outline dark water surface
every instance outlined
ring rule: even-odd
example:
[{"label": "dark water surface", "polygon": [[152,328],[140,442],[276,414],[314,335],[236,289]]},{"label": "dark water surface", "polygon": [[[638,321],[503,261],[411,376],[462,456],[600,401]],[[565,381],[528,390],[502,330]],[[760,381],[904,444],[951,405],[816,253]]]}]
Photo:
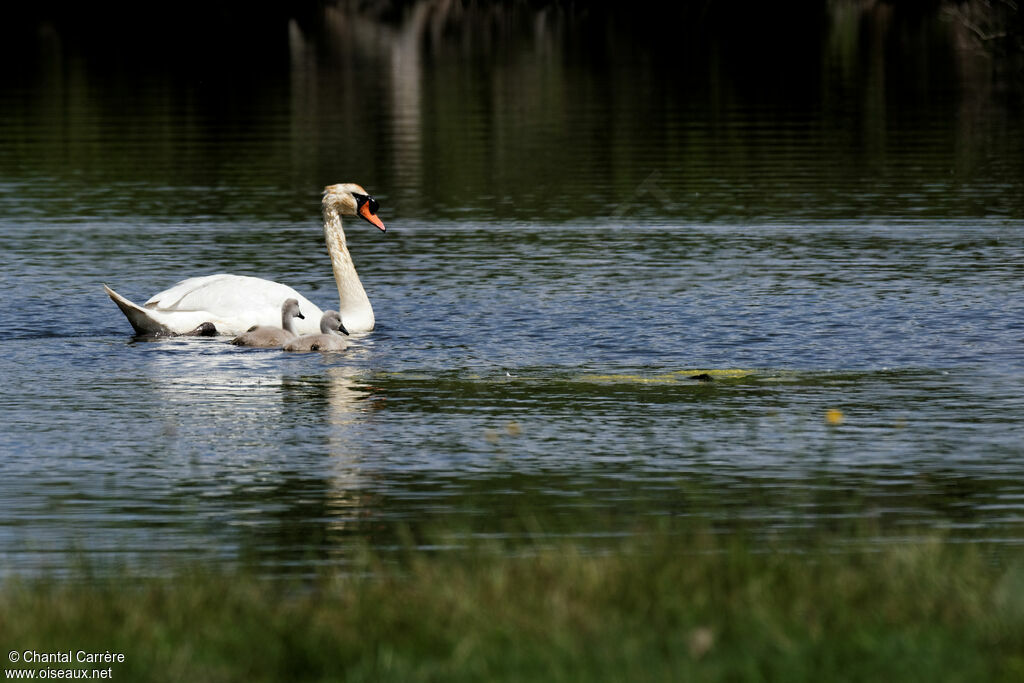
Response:
[{"label": "dark water surface", "polygon": [[[404,528],[445,527],[473,536],[517,536],[535,517],[543,533],[600,541],[664,519],[692,517],[798,537],[845,524],[870,523],[897,535],[935,528],[958,540],[1024,541],[1024,120],[1018,88],[963,44],[956,25],[940,18],[904,20],[884,6],[864,17],[836,3],[816,39],[745,61],[719,41],[675,52],[553,12],[519,10],[462,34],[430,12],[382,22],[333,12],[283,23],[264,51],[177,63],[155,46],[97,44],[44,21],[27,32],[30,58],[4,72],[0,97],[0,378],[0,560],[5,571],[64,570],[83,559],[152,568],[198,557],[253,560],[275,573],[343,563],[354,541],[392,548]],[[183,277],[225,271],[286,281],[325,308],[337,300],[319,220],[319,188],[346,181],[361,183],[380,199],[387,234],[349,220],[349,246],[377,314],[378,328],[341,355],[286,355],[202,339],[138,341],[100,283],[139,301]]]}]

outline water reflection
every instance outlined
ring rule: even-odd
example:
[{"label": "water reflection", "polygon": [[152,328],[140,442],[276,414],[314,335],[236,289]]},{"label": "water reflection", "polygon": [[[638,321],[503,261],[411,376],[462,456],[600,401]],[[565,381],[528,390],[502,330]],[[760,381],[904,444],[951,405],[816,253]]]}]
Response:
[{"label": "water reflection", "polygon": [[[157,431],[154,441],[174,446],[161,454],[163,476],[173,483],[173,499],[190,513],[192,534],[216,536],[222,548],[235,548],[239,556],[278,571],[293,571],[326,562],[342,562],[353,536],[361,532],[366,519],[378,516],[371,492],[373,481],[363,470],[364,446],[360,438],[360,426],[375,410],[360,370],[348,364],[343,354],[288,354],[273,350],[239,350],[219,340],[174,339],[139,344],[146,360],[143,372],[152,381],[146,396]],[[360,357],[358,342],[352,358]]]},{"label": "water reflection", "polygon": [[[469,6],[421,0],[388,17],[332,5],[291,17],[274,36],[255,77],[226,54],[200,69],[189,61],[169,66],[144,45],[121,45],[138,63],[126,66],[89,41],[72,40],[74,26],[48,22],[32,48],[40,57],[15,75],[0,70],[4,114],[0,118],[0,180],[18,182],[19,199],[5,205],[23,216],[138,215],[160,218],[310,216],[310,198],[329,181],[353,180],[373,189],[402,221],[417,218],[552,220],[606,218],[656,174],[660,199],[636,207],[633,215],[690,220],[848,219],[852,216],[1020,217],[1024,151],[1018,81],[967,45],[964,24],[938,12],[917,12],[886,3],[821,2],[816,11],[763,10],[762,26],[728,27],[722,17],[658,26],[612,8]],[[142,67],[155,61],[165,70],[156,78]],[[691,41],[670,35],[692,29]]]}]

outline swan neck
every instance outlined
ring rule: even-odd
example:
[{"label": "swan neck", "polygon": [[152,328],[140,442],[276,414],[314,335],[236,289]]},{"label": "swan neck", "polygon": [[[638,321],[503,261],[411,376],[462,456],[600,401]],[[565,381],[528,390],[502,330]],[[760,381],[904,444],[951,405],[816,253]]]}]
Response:
[{"label": "swan neck", "polygon": [[373,328],[374,322],[372,307],[359,278],[349,252],[340,214],[335,207],[324,207],[324,227],[326,246],[331,259],[339,297],[339,310],[344,320],[352,319],[360,328],[368,330]]},{"label": "swan neck", "polygon": [[294,317],[287,312],[282,312],[282,329],[294,335],[295,334],[294,327]]}]

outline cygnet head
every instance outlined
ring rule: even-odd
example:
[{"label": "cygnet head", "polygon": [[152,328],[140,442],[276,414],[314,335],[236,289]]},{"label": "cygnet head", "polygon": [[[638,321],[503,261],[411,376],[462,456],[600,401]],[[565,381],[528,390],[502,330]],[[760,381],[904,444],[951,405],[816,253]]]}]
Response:
[{"label": "cygnet head", "polygon": [[299,302],[294,298],[290,298],[285,300],[282,306],[282,316],[287,319],[298,317],[296,318],[305,319],[299,308]]},{"label": "cygnet head", "polygon": [[322,316],[320,324],[320,329],[323,334],[335,334],[339,332],[345,335],[349,335],[349,333],[343,324],[339,312],[331,310],[327,310]]},{"label": "cygnet head", "polygon": [[296,335],[293,325],[293,318],[297,318],[304,319],[305,317],[300,311],[298,301],[294,298],[290,298],[285,300],[282,306],[282,317],[281,328],[292,335]]},{"label": "cygnet head", "polygon": [[359,185],[352,183],[344,183],[326,186],[324,190],[322,204],[325,216],[330,212],[334,212],[340,215],[358,215],[384,232],[386,227],[377,215],[379,208],[378,202]]}]

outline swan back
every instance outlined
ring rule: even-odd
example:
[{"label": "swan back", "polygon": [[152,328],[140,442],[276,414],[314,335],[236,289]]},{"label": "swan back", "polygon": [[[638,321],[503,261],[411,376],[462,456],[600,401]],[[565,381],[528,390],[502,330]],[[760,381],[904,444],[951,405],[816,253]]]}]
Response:
[{"label": "swan back", "polygon": [[277,327],[282,324],[282,307],[285,300],[292,298],[297,301],[306,319],[292,320],[297,335],[318,333],[322,310],[291,287],[275,282],[255,277],[224,274],[217,274],[186,279],[150,298],[143,307],[136,306],[108,288],[107,292],[132,321],[133,316],[159,329],[168,328],[168,332],[183,333],[204,322],[212,322],[221,335],[240,335],[255,325]]}]

